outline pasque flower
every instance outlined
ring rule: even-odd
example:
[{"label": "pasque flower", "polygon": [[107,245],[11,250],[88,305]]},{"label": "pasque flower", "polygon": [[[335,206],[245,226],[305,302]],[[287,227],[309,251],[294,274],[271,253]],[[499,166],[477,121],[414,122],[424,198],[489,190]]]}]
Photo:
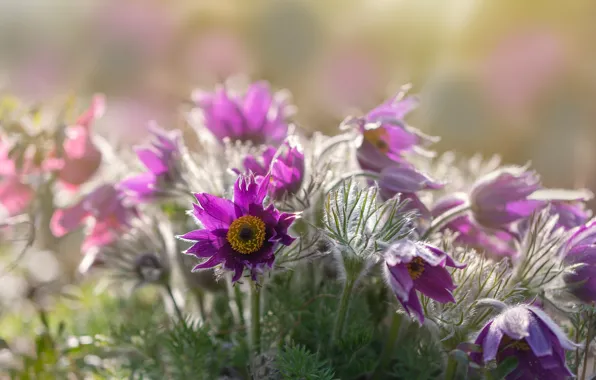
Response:
[{"label": "pasque flower", "polygon": [[136,149],[137,156],[148,170],[147,172],[132,176],[122,181],[119,185],[129,196],[139,202],[147,201],[165,192],[167,187],[173,184],[176,180],[177,176],[176,161],[179,157],[179,140],[180,136],[179,131],[166,132],[153,124],[150,128],[153,139],[150,147],[140,147]]},{"label": "pasque flower", "polygon": [[[456,216],[444,225],[441,230],[449,230],[458,234],[455,240],[456,243],[476,249],[497,257],[508,256],[512,256],[516,254],[516,250],[511,245],[513,239],[511,235],[502,231],[487,230],[476,223],[468,212]],[[440,198],[433,206],[431,210],[431,214],[433,218],[437,218],[455,208],[465,205],[468,201],[467,194],[456,192]]]},{"label": "pasque flower", "polygon": [[49,224],[53,234],[58,238],[76,229],[87,220],[91,222],[91,228],[83,243],[82,250],[86,252],[93,247],[98,247],[112,242],[124,231],[130,227],[132,219],[138,215],[135,208],[127,204],[123,194],[112,184],[103,184],[84,197],[81,201],[70,207],[56,210]]},{"label": "pasque flower", "polygon": [[194,243],[185,253],[206,260],[194,267],[192,271],[220,266],[227,270],[234,271],[233,281],[238,281],[246,268],[250,271],[253,281],[265,268],[271,268],[275,259],[275,250],[279,244],[289,246],[295,239],[288,234],[288,229],[296,218],[295,214],[279,212],[272,203],[267,208],[263,203],[272,182],[267,174],[260,182],[252,175],[244,176],[240,175],[235,184],[233,200],[224,199],[205,193],[194,194],[199,204],[194,205],[193,214],[204,228],[180,236],[180,238]]},{"label": "pasque flower", "polygon": [[480,178],[474,185],[470,194],[470,201],[472,213],[476,222],[485,227],[497,229],[507,228],[512,223],[528,217],[535,211],[544,205],[545,201],[529,199],[530,195],[541,188],[540,180],[537,174],[522,167],[505,167],[494,171]]},{"label": "pasque flower", "polygon": [[205,126],[209,129],[214,136],[221,140],[228,138],[232,140],[249,141],[255,144],[269,143],[274,144],[280,143],[287,136],[288,126],[286,119],[289,114],[290,108],[285,99],[281,98],[281,93],[272,94],[268,84],[264,82],[258,82],[251,85],[243,96],[233,94],[223,87],[218,88],[214,93],[193,93],[193,98],[197,105],[202,111]]},{"label": "pasque flower", "polygon": [[96,95],[93,99],[90,108],[77,119],[74,125],[68,126],[65,130],[65,140],[63,146],[63,168],[59,171],[58,176],[61,182],[68,187],[76,188],[90,179],[98,169],[101,163],[102,156],[100,151],[94,144],[92,138],[91,126],[94,121],[103,115],[105,108],[105,101],[104,97],[100,95]]},{"label": "pasque flower", "polygon": [[404,98],[400,94],[369,112],[365,117],[357,120],[363,138],[361,146],[357,149],[357,157],[360,165],[364,170],[378,171],[397,162],[404,162],[403,153],[414,150],[419,146],[425,146],[438,140],[436,138],[424,135],[418,130],[405,124],[404,117],[417,106],[418,100],[414,97]]},{"label": "pasque flower", "polygon": [[398,300],[408,314],[415,317],[421,324],[424,320],[424,314],[416,291],[421,293],[441,303],[455,302],[452,292],[456,287],[449,272],[445,267],[464,268],[465,266],[454,261],[448,254],[429,244],[407,240],[400,240],[389,247],[384,254],[385,263],[384,269],[387,280]]},{"label": "pasque flower", "polygon": [[394,164],[384,168],[380,174],[379,183],[381,198],[388,199],[399,193],[402,200],[408,200],[407,209],[415,209],[421,216],[426,218],[430,216],[429,211],[419,198],[416,193],[426,190],[437,190],[443,188],[443,184],[434,180],[408,164]]},{"label": "pasque flower", "polygon": [[588,303],[596,301],[596,221],[592,221],[578,228],[574,234],[568,240],[564,248],[564,263],[570,266],[574,266],[572,270],[564,276],[564,280],[568,285],[571,292],[581,300]]},{"label": "pasque flower", "polygon": [[269,189],[270,195],[275,199],[281,199],[288,194],[294,194],[298,192],[303,182],[305,167],[305,159],[301,147],[297,144],[285,142],[280,153],[276,158],[277,149],[273,147],[269,147],[265,150],[260,158],[249,155],[244,159],[243,164],[245,170],[255,175],[258,181],[270,172],[271,185]]},{"label": "pasque flower", "polygon": [[565,350],[575,349],[575,344],[569,340],[559,326],[554,323],[551,318],[540,309],[529,305],[521,305],[505,309],[501,314],[486,324],[480,332],[475,343],[482,348],[481,353],[472,353],[472,359],[480,364],[496,360],[498,364],[510,356],[518,359],[517,368],[507,376],[507,380],[518,379],[567,379],[573,375],[566,366]]}]

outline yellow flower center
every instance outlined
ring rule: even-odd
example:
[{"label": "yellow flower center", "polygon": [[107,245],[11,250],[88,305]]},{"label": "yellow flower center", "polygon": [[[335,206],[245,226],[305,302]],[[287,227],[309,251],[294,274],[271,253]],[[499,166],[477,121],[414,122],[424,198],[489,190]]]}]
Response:
[{"label": "yellow flower center", "polygon": [[507,336],[504,337],[503,344],[504,346],[512,348],[519,351],[528,351],[531,349],[530,348],[526,341],[522,339],[523,340],[514,340]]},{"label": "yellow flower center", "polygon": [[387,131],[383,128],[380,127],[378,128],[364,131],[363,135],[364,139],[372,144],[380,151],[385,154],[389,152],[388,135]]},{"label": "yellow flower center", "polygon": [[258,217],[249,215],[245,215],[233,221],[230,226],[226,236],[227,240],[234,250],[242,254],[250,254],[259,250],[263,245],[266,230],[264,222]]},{"label": "yellow flower center", "polygon": [[419,257],[415,257],[411,262],[407,264],[407,268],[410,275],[412,279],[416,280],[417,279],[421,276],[425,269],[425,263],[423,259]]}]

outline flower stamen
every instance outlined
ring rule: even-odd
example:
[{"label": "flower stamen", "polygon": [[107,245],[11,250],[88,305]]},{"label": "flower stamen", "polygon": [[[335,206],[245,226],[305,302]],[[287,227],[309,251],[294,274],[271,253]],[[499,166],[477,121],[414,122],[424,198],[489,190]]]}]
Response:
[{"label": "flower stamen", "polygon": [[410,275],[413,280],[417,279],[421,276],[425,269],[425,263],[423,259],[419,257],[415,257],[411,262],[407,264],[407,268]]},{"label": "flower stamen", "polygon": [[385,154],[389,152],[388,135],[387,131],[383,128],[377,128],[364,131],[363,134],[364,139],[372,144],[381,152]]},{"label": "flower stamen", "polygon": [[227,240],[234,250],[242,254],[250,254],[259,250],[263,245],[265,238],[266,227],[264,222],[258,217],[250,215],[245,215],[233,221],[230,226],[226,236]]}]

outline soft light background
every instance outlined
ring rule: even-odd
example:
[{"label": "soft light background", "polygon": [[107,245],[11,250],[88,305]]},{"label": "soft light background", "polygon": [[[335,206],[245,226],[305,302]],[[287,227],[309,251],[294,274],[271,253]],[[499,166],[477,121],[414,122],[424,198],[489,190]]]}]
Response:
[{"label": "soft light background", "polygon": [[[0,0],[0,91],[14,93],[31,102],[51,102],[73,93],[88,100],[96,91],[107,95],[107,111],[96,130],[113,140],[129,145],[143,138],[148,119],[158,120],[165,128],[185,128],[184,118],[177,112],[195,87],[210,88],[230,76],[244,74],[254,79],[267,79],[277,88],[289,88],[298,107],[298,124],[306,130],[336,133],[338,123],[349,114],[360,114],[395,92],[401,84],[412,83],[414,91],[423,95],[422,107],[414,115],[410,123],[443,138],[439,149],[465,153],[501,154],[507,162],[523,163],[530,161],[543,176],[545,184],[552,187],[589,187],[596,191],[596,112],[593,104],[596,99],[596,2],[592,0],[307,0],[205,0],[195,1],[153,0],[32,0],[26,1]],[[58,255],[37,256],[30,260],[31,272],[45,261],[43,273],[59,273],[51,265],[65,265],[61,273],[73,274],[81,255],[66,249]],[[24,286],[13,277],[4,277],[1,294]]]}]

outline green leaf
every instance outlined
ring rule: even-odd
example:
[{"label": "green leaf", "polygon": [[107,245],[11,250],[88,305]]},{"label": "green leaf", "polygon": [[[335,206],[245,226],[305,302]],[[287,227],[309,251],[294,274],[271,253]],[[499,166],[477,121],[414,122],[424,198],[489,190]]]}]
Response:
[{"label": "green leaf", "polygon": [[499,364],[495,370],[491,371],[492,378],[496,380],[500,380],[505,379],[505,377],[513,372],[517,367],[518,363],[518,359],[513,356],[508,357]]}]

